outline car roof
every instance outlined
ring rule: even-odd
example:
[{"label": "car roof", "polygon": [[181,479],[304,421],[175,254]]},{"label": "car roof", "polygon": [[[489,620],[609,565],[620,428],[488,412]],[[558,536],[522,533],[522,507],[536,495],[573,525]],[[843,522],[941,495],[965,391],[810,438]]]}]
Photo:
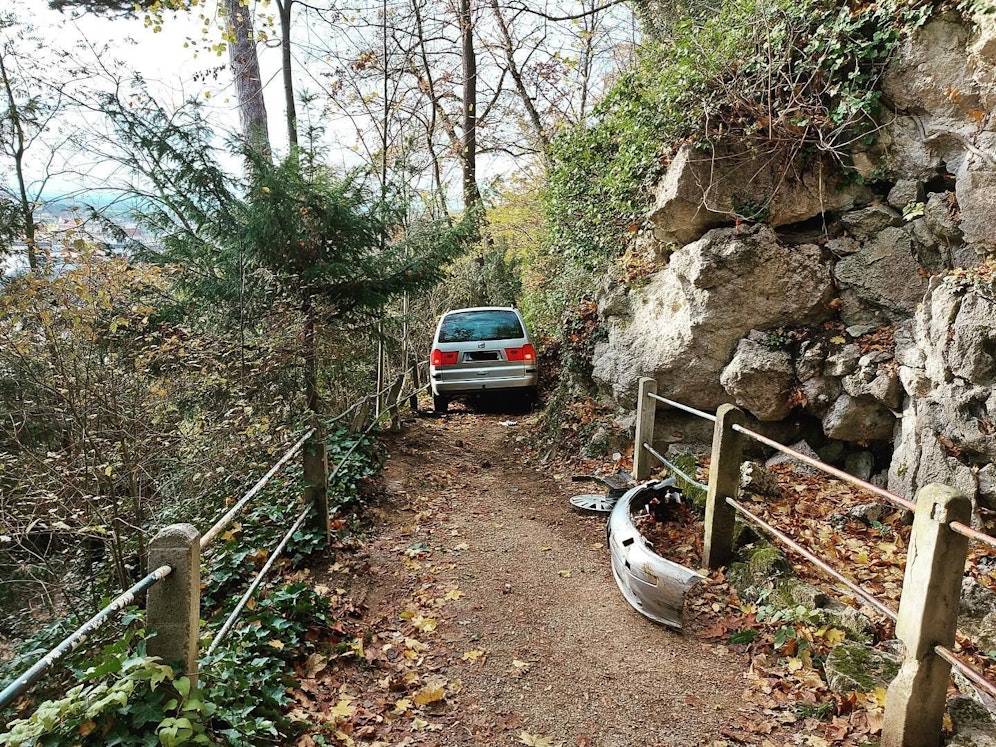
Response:
[{"label": "car roof", "polygon": [[478,311],[487,311],[498,310],[518,312],[514,307],[506,306],[481,306],[477,307],[470,307],[450,310],[444,313],[443,316],[458,313]]}]

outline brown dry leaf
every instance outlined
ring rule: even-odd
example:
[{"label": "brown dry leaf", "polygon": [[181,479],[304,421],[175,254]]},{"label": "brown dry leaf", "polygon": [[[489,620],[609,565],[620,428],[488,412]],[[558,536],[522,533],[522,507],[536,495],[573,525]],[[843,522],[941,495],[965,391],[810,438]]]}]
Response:
[{"label": "brown dry leaf", "polygon": [[310,655],[307,659],[304,666],[304,673],[307,678],[312,679],[319,673],[325,669],[329,659],[323,655],[315,653]]}]

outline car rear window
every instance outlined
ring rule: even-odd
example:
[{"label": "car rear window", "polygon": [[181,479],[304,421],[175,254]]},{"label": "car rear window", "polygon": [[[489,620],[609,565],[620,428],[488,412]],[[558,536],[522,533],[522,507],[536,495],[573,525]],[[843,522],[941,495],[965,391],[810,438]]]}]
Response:
[{"label": "car rear window", "polygon": [[461,312],[450,314],[444,317],[439,334],[439,342],[444,343],[495,340],[521,338],[525,336],[521,323],[514,312],[505,310],[483,310],[481,311]]}]

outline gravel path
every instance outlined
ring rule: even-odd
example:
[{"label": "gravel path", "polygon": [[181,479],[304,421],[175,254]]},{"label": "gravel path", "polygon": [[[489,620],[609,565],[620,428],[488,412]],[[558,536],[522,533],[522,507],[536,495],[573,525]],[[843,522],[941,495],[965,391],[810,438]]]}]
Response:
[{"label": "gravel path", "polygon": [[[389,438],[383,501],[375,509],[375,532],[355,564],[330,568],[329,584],[344,585],[363,610],[360,625],[374,632],[364,656],[378,667],[329,667],[323,692],[352,693],[373,715],[391,700],[414,694],[379,721],[371,716],[368,734],[387,744],[464,745],[532,744],[613,747],[727,744],[720,731],[740,709],[747,660],[723,647],[697,640],[692,632],[677,633],[645,620],[624,601],[612,577],[602,518],[573,513],[566,499],[581,490],[569,477],[538,471],[524,456],[525,418],[519,415],[476,413],[457,407],[442,419],[422,418]],[[393,659],[406,635],[421,641],[407,659]],[[445,698],[431,695],[430,685],[445,689]]]}]

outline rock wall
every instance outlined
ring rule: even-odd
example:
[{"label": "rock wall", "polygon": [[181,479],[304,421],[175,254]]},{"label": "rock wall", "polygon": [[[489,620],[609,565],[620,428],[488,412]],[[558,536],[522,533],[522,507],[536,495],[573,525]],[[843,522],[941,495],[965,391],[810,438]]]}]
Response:
[{"label": "rock wall", "polygon": [[854,168],[865,177],[863,186],[825,169],[803,174],[769,154],[756,164],[751,152],[726,145],[720,153],[684,146],[672,162],[647,216],[654,229],[644,240],[677,244],[667,264],[636,286],[607,285],[598,304],[608,339],[595,350],[594,379],[623,413],[634,409],[637,379],[651,375],[666,395],[710,411],[723,402],[736,402],[760,422],[808,419],[822,425],[814,448],[841,465],[866,446],[889,456],[889,442],[896,444],[887,475],[890,489],[911,497],[924,482],[939,481],[957,486],[996,507],[996,443],[992,418],[996,418],[996,303],[985,295],[985,283],[942,281],[953,268],[973,268],[996,255],[996,18],[984,15],[968,20],[948,11],[918,30],[883,77],[883,100],[887,108],[876,144],[853,154]]}]

